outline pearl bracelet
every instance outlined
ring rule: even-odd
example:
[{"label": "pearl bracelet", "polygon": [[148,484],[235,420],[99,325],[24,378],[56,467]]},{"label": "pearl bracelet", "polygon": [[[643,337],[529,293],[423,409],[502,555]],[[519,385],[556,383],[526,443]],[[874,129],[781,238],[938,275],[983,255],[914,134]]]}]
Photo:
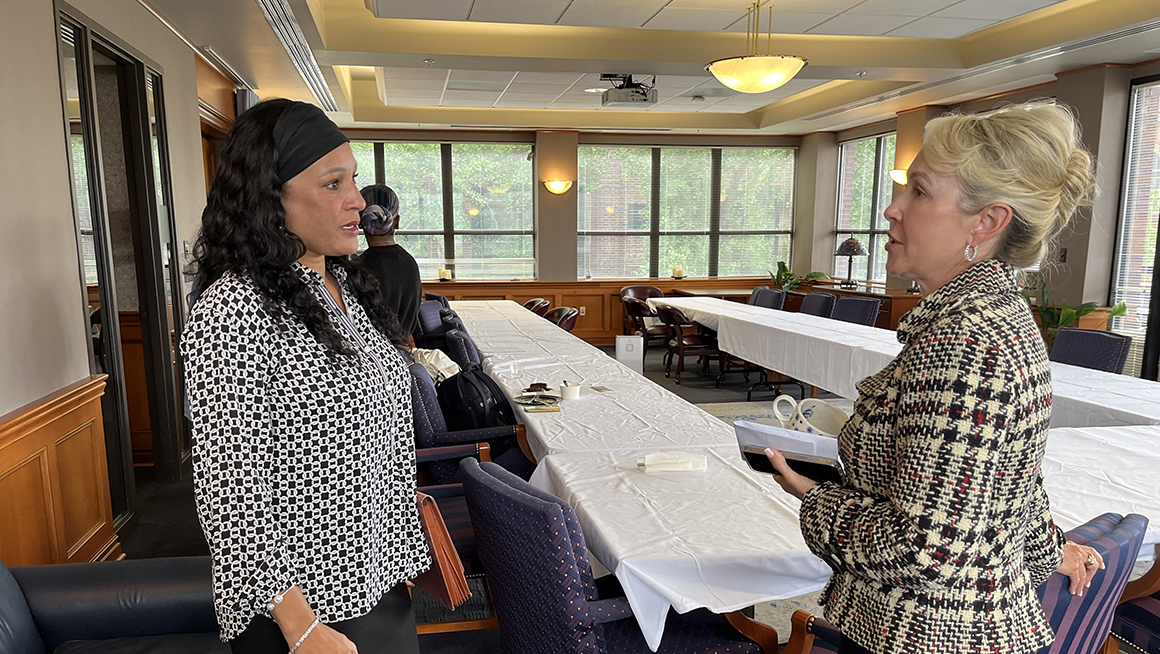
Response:
[{"label": "pearl bracelet", "polygon": [[267,603],[266,608],[268,613],[272,614],[277,605],[280,605],[284,600],[284,595],[294,588],[294,585],[285,590],[274,595],[272,599]]},{"label": "pearl bracelet", "polygon": [[293,646],[289,650],[288,654],[295,654],[295,653],[310,634],[320,623],[320,620],[317,616],[312,623]]}]

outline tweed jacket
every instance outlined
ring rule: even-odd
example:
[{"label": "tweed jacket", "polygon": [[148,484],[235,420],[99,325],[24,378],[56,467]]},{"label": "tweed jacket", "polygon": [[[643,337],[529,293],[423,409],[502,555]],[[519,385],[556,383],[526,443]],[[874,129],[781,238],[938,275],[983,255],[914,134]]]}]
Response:
[{"label": "tweed jacket", "polygon": [[900,322],[897,335],[904,348],[886,369],[858,383],[856,410],[839,435],[839,451],[848,476],[847,484],[820,483],[805,494],[801,509],[801,528],[808,546],[835,571],[822,597],[826,615],[844,634],[876,654],[931,652],[972,654],[1035,652],[1054,640],[1034,589],[1059,567],[1064,537],[1052,520],[1040,470],[1048,432],[1051,396],[1050,368],[1043,340],[1017,287],[1013,268],[997,261],[979,262],[921,301]]}]

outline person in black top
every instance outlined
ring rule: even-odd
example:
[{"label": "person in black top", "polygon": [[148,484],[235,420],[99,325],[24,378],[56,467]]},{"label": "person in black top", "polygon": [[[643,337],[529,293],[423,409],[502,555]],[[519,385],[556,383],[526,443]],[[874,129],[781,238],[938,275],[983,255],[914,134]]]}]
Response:
[{"label": "person in black top", "polygon": [[361,193],[367,205],[361,215],[360,226],[363,230],[369,247],[360,257],[360,262],[378,278],[383,302],[396,313],[401,326],[407,334],[413,333],[417,327],[419,306],[423,297],[419,268],[413,256],[395,241],[394,235],[399,223],[399,198],[395,191],[386,185],[377,184],[363,188]]}]

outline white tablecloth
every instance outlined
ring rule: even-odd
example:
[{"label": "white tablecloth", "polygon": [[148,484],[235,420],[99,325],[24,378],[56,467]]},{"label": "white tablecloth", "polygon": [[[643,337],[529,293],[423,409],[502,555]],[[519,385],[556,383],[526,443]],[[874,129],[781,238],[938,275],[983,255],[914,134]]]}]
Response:
[{"label": "white tablecloth", "polygon": [[635,464],[647,451],[568,452],[545,457],[532,480],[536,485],[569,502],[578,513],[590,552],[615,574],[623,587],[647,642],[654,652],[659,644],[670,605],[680,613],[703,607],[721,613],[821,589],[830,575],[829,568],[809,552],[801,536],[797,518],[800,502],[781,490],[770,476],[750,472],[734,446],[698,448],[708,458],[705,472],[643,472]]},{"label": "white tablecloth", "polygon": [[[535,382],[543,382],[556,389],[563,380],[582,383],[580,399],[563,401],[560,413],[527,413],[515,404],[521,422],[527,426],[529,444],[537,461],[550,453],[580,450],[635,449],[676,449],[694,446],[729,444],[735,442],[732,428],[616,361],[605,353],[510,301],[461,301],[452,303],[483,357],[483,369],[497,381],[511,399]],[[611,389],[606,392],[594,391],[592,385]]]},{"label": "white tablecloth", "polygon": [[[666,304],[682,308],[690,319],[717,331],[719,345],[726,352],[850,399],[857,398],[856,382],[883,369],[902,349],[893,331],[841,322],[800,313],[770,310],[712,298],[666,298],[649,299],[651,305]],[[1160,424],[1160,383],[1062,364],[1052,363],[1053,397],[1052,427],[1092,427]]]},{"label": "white tablecloth", "polygon": [[1160,544],[1160,426],[1121,426],[1097,428],[1058,428],[1050,431],[1043,467],[1045,484],[1055,522],[1067,531],[1088,520],[1109,511],[1121,514],[1137,513],[1150,518],[1144,546],[1141,550],[1140,560],[1152,560],[1156,544]]}]

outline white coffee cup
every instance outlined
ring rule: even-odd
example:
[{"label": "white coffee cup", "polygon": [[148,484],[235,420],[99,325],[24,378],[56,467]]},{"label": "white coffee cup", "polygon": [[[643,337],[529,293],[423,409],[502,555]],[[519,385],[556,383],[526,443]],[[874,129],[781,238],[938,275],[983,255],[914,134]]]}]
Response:
[{"label": "white coffee cup", "polygon": [[574,400],[579,398],[580,394],[580,389],[581,387],[579,383],[566,382],[560,386],[560,391],[562,400]]},{"label": "white coffee cup", "polygon": [[[847,419],[846,414],[823,400],[812,398],[805,398],[799,402],[789,395],[780,395],[774,400],[773,413],[785,428],[803,432],[835,437],[839,434]],[[783,413],[780,408],[781,403],[789,403],[791,410],[787,413]]]}]

